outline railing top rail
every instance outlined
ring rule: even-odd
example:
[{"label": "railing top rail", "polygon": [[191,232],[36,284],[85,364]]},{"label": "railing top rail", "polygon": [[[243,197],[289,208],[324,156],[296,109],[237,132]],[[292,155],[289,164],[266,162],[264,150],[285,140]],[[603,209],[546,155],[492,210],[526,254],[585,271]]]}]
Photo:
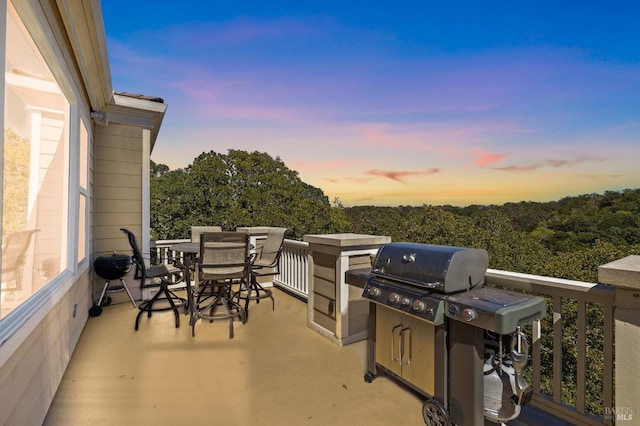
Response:
[{"label": "railing top rail", "polygon": [[[170,240],[158,240],[154,241],[156,247],[172,245],[173,244],[185,242],[190,241],[189,239],[172,239]],[[286,245],[291,246],[305,248],[309,246],[308,242],[301,241],[289,239],[285,239],[284,241]]]},{"label": "railing top rail", "polygon": [[309,244],[310,243],[302,241],[287,239],[284,240],[284,245],[287,246],[297,247],[302,248],[308,248]]},{"label": "railing top rail", "polygon": [[522,290],[530,291],[543,294],[567,293],[567,297],[578,297],[585,298],[607,304],[613,304],[614,300],[614,288],[606,285],[558,278],[491,269],[487,269],[485,276],[488,283],[506,287],[516,288]]},{"label": "railing top rail", "polygon": [[169,240],[157,240],[152,242],[152,245],[155,244],[155,247],[159,247],[168,246],[179,243],[187,242],[191,240],[189,239],[173,239]]}]

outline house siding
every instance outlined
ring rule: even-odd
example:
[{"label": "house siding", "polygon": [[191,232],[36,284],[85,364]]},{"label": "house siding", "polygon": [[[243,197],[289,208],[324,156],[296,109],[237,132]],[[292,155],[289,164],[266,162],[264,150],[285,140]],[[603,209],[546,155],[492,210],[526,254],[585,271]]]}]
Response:
[{"label": "house siding", "polygon": [[[0,368],[0,425],[27,425],[42,424],[52,400],[80,336],[88,317],[88,309],[91,305],[90,275],[87,269],[63,296],[57,304],[51,308],[44,318],[8,360]],[[76,305],[76,317],[72,316]]]},{"label": "house siding", "polygon": [[[143,212],[141,200],[142,190],[143,130],[138,127],[111,123],[108,127],[100,126],[96,127],[95,168],[94,216],[94,238],[95,250],[94,257],[109,255],[115,252],[131,254],[131,249],[126,236],[119,228],[125,227],[141,238]],[[134,298],[139,299],[141,295],[138,282],[133,279],[133,270],[124,278]],[[111,295],[115,303],[129,300],[125,293],[115,293]],[[101,289],[104,284],[104,279],[94,275],[97,289]]]}]

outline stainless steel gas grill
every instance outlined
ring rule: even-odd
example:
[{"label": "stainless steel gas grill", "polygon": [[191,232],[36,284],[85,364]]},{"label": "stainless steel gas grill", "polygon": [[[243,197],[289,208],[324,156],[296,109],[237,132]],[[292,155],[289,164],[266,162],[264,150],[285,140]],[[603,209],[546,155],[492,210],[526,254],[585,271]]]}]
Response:
[{"label": "stainless steel gas grill", "polygon": [[379,371],[389,374],[424,395],[423,417],[427,425],[483,425],[485,419],[500,423],[519,416],[521,406],[530,400],[531,389],[520,374],[528,359],[528,341],[519,328],[546,315],[546,301],[541,297],[484,287],[484,276],[489,263],[486,250],[411,243],[388,243],[379,249],[370,271],[347,271],[347,282],[355,285],[364,282],[363,297],[370,301],[366,382],[372,382]]}]

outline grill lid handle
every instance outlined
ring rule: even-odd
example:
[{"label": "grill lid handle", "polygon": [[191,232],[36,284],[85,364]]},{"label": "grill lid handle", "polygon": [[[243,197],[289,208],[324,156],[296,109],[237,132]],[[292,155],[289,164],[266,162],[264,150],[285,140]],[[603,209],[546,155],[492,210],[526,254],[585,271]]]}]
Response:
[{"label": "grill lid handle", "polygon": [[403,264],[414,263],[416,259],[416,253],[414,252],[415,253],[404,254],[402,257],[402,262]]}]

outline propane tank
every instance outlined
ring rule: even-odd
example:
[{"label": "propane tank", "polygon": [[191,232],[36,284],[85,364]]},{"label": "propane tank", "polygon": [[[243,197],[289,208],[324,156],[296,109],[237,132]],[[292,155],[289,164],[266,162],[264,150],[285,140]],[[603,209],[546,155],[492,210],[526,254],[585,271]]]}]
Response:
[{"label": "propane tank", "polygon": [[516,374],[509,358],[502,355],[502,342],[496,342],[492,340],[485,340],[485,361],[483,366],[484,378],[484,416],[487,420],[498,423],[502,423],[514,419],[520,415],[521,407],[518,395]]}]

